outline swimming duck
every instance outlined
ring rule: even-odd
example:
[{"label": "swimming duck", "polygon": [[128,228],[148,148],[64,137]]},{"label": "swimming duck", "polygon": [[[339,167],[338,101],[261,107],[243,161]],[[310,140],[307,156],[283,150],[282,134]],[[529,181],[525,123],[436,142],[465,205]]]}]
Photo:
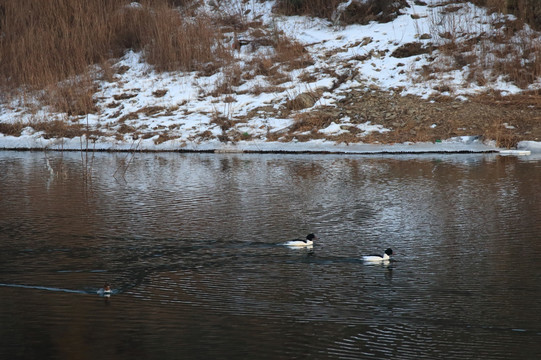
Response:
[{"label": "swimming duck", "polygon": [[108,297],[112,294],[112,291],[110,286],[107,282],[106,284],[104,284],[103,288],[102,288],[97,291],[98,295]]},{"label": "swimming duck", "polygon": [[318,240],[318,238],[314,233],[313,235],[312,233],[307,235],[305,239],[297,239],[285,242],[284,245],[292,247],[304,247],[313,246],[314,240]]},{"label": "swimming duck", "polygon": [[362,257],[363,261],[368,262],[374,263],[387,262],[391,260],[391,256],[393,255],[393,251],[391,248],[387,248],[382,256],[377,254],[375,255],[370,255],[364,256]]}]

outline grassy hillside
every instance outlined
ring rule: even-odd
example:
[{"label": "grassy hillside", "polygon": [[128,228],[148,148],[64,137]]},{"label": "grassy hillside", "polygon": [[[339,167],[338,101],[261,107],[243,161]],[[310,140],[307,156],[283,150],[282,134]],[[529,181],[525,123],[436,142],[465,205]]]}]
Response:
[{"label": "grassy hillside", "polygon": [[[84,74],[90,65],[96,64],[107,70],[107,61],[128,49],[145,51],[147,62],[156,66],[160,70],[186,70],[201,69],[211,61],[219,68],[228,57],[228,50],[221,46],[220,35],[224,28],[253,26],[242,22],[242,14],[236,17],[210,18],[202,15],[192,16],[198,1],[166,0],[141,1],[139,6],[134,6],[130,0],[66,0],[44,1],[22,0],[0,0],[0,85],[5,88],[25,86],[42,88],[75,75]],[[345,24],[393,20],[401,7],[407,6],[406,1],[372,0],[348,7],[337,16],[336,9],[343,2],[339,0],[278,0],[274,11],[288,15],[298,14],[328,18]],[[499,12],[516,14],[518,20],[512,24],[506,24],[510,36],[522,28],[525,22],[535,28],[541,27],[541,2],[537,0],[472,0],[479,5],[486,6]],[[537,51],[538,61],[527,69],[529,79],[516,79],[527,83],[541,75],[541,50],[528,48],[525,44],[524,51]],[[519,53],[508,53],[500,56],[514,56],[511,67],[529,54]],[[459,0],[445,3],[463,2]],[[210,4],[220,4],[218,0]],[[500,71],[508,73],[508,68]],[[498,39],[503,43],[507,39]]]},{"label": "grassy hillside", "polygon": [[[193,113],[188,101],[206,97],[210,106],[200,112],[210,123],[221,128],[222,135],[213,134],[209,129],[201,130],[200,138],[218,137],[220,141],[250,139],[257,135],[235,129],[235,125],[244,123],[264,110],[265,116],[296,121],[289,135],[266,133],[266,139],[300,139],[297,133],[314,129],[309,137],[323,136],[316,131],[338,121],[348,114],[356,114],[358,122],[367,121],[377,122],[395,130],[372,140],[386,142],[413,140],[430,141],[473,131],[491,138],[505,139],[505,146],[513,146],[518,140],[541,136],[536,131],[541,100],[537,90],[529,89],[541,76],[541,47],[537,33],[530,30],[540,28],[541,2],[537,0],[465,0],[431,2],[429,6],[421,0],[371,0],[346,3],[339,0],[142,0],[138,2],[127,0],[0,0],[0,100],[21,119],[0,122],[0,133],[16,135],[29,126],[52,137],[75,136],[89,130],[81,116],[96,113],[97,122],[106,121],[108,127],[94,130],[95,137],[115,130],[121,139],[130,132],[135,140],[145,130],[129,122],[135,119],[177,116],[183,118]],[[400,16],[414,23],[420,20],[429,27],[417,30],[415,40],[401,43],[401,38],[373,40],[369,32],[343,47],[319,52],[311,45],[288,36],[271,20],[263,21],[264,14],[253,13],[255,2],[259,11],[269,11],[271,3],[273,14],[307,16],[329,20],[326,30],[332,33],[353,24],[391,23]],[[425,114],[408,111],[418,100],[398,101],[394,92],[400,93],[400,86],[373,102],[378,109],[358,108],[359,98],[369,96],[361,91],[350,91],[349,102],[338,101],[332,111],[321,105],[322,94],[326,92],[341,96],[338,88],[349,81],[370,79],[368,75],[360,74],[358,64],[372,64],[375,72],[385,67],[375,61],[391,58],[396,76],[406,76],[441,94],[428,99]],[[144,62],[152,66],[152,71],[214,79],[211,90],[199,88],[199,94],[174,98],[167,87],[150,89],[152,102],[132,111],[135,97],[149,90],[136,86],[108,96],[107,89],[117,85],[118,92],[130,81],[124,73],[135,66],[119,66],[118,60],[130,50],[141,55]],[[456,114],[456,119],[447,119],[452,110],[465,105],[453,104],[443,116],[439,109],[454,101],[452,88],[441,82],[442,74],[461,72],[468,75],[463,81],[479,88],[498,82],[500,78],[524,90],[524,97],[508,97],[504,101],[498,90],[470,100],[478,105]],[[240,97],[273,93],[275,98],[267,105],[236,115],[244,105],[236,104]],[[467,3],[483,6],[495,14],[514,14],[515,18],[483,15],[485,23],[477,23],[480,17],[465,10]],[[310,85],[325,77],[334,79],[331,85],[314,88]],[[511,120],[520,120],[519,135],[509,134]],[[350,131],[350,135],[331,141],[361,141],[361,137]],[[300,90],[287,88],[293,79],[306,85]],[[424,63],[419,69],[404,64],[417,58]],[[164,131],[158,132],[164,142],[174,137]],[[35,115],[44,107],[50,112],[38,119]],[[462,123],[467,116],[476,127],[469,127]],[[422,16],[416,13],[415,6],[424,8]],[[172,104],[162,104],[165,93]],[[434,101],[444,104],[432,110]],[[352,54],[341,60],[340,53]],[[154,137],[158,130],[146,134]],[[223,135],[236,130],[236,135]],[[464,130],[443,130],[451,127]],[[246,89],[249,82],[256,84]]]},{"label": "grassy hillside", "polygon": [[[160,70],[196,70],[209,61],[219,62],[221,58],[220,48],[216,47],[219,31],[207,17],[196,17],[186,21],[174,7],[180,1],[157,0],[136,6],[125,0],[66,0],[44,1],[22,0],[18,1],[2,0],[0,4],[0,85],[4,90],[22,88],[48,90],[46,102],[56,105],[59,111],[82,113],[92,112],[93,83],[88,71],[90,65],[98,65],[107,77],[110,72],[109,59],[119,56],[127,49],[145,50],[146,61]],[[71,81],[61,83],[66,78]],[[190,9],[184,9],[184,15]]]}]

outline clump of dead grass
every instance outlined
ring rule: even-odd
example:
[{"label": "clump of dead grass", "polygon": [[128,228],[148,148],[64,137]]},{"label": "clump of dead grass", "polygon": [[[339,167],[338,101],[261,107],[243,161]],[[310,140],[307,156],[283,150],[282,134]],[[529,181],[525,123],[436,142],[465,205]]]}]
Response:
[{"label": "clump of dead grass", "polygon": [[297,133],[310,132],[313,134],[315,134],[321,129],[328,127],[333,120],[332,116],[322,113],[302,113],[294,116],[294,121],[293,125],[289,129],[290,133]]},{"label": "clump of dead grass", "polygon": [[177,136],[173,136],[169,134],[165,133],[160,133],[156,139],[154,139],[155,146],[163,143],[167,141],[173,140],[179,137]]},{"label": "clump of dead grass", "polygon": [[[524,90],[541,76],[541,43],[536,34],[524,26],[524,21],[509,18],[501,16],[489,16],[484,11],[472,12],[463,8],[467,5],[444,4],[434,7],[431,15],[432,19],[431,37],[436,40],[435,45],[443,56],[425,68],[423,78],[428,80],[433,79],[435,73],[457,70],[461,70],[467,67],[467,82],[483,86],[500,78],[510,81],[520,88]],[[495,31],[478,33],[475,30],[475,25],[483,16]],[[499,11],[505,14],[509,10],[503,8],[493,1],[485,0],[476,2],[478,4],[491,7],[495,11]]]},{"label": "clump of dead grass", "polygon": [[272,61],[285,65],[287,70],[289,71],[306,67],[314,64],[313,60],[302,44],[285,36],[279,36],[276,41],[274,46],[275,50],[275,54]]},{"label": "clump of dead grass", "polygon": [[488,8],[492,11],[498,12],[506,14],[509,13],[515,15],[520,22],[529,24],[533,28],[537,30],[541,30],[541,3],[537,0],[471,0],[471,2],[479,6],[483,6]]},{"label": "clump of dead grass", "polygon": [[72,80],[64,81],[58,84],[52,84],[48,86],[41,99],[42,104],[51,106],[54,111],[60,113],[64,113],[70,116],[80,116],[98,112],[96,101],[93,96],[96,91],[96,87],[89,77],[79,77]]},{"label": "clump of dead grass", "polygon": [[67,138],[71,138],[83,136],[97,136],[101,135],[100,131],[87,129],[84,125],[77,123],[71,123],[65,120],[57,119],[52,120],[44,120],[31,122],[27,125],[31,127],[36,131],[43,132],[44,139]]},{"label": "clump of dead grass", "polygon": [[394,19],[399,13],[399,9],[409,5],[405,0],[371,0],[351,2],[348,6],[343,6],[344,0],[277,0],[274,10],[275,12],[287,15],[304,15],[322,18],[345,24],[366,24],[371,21],[388,22]]},{"label": "clump of dead grass", "polygon": [[507,128],[509,126],[500,119],[494,119],[493,121],[489,122],[483,134],[484,138],[493,140],[496,142],[496,146],[506,148],[515,148],[520,140],[518,136],[513,132],[511,128]]},{"label": "clump of dead grass", "polygon": [[8,136],[13,136],[17,137],[21,136],[22,132],[22,130],[27,126],[23,123],[18,121],[17,122],[9,123],[0,122],[0,133],[1,133]]}]

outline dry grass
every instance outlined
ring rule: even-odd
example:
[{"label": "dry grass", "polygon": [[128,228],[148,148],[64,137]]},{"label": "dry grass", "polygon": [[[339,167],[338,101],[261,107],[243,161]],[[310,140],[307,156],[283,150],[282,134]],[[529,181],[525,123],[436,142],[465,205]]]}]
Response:
[{"label": "dry grass", "polygon": [[248,64],[251,68],[255,76],[261,75],[262,76],[272,76],[276,75],[279,71],[279,69],[274,62],[272,58],[268,56],[264,57],[257,57],[251,60]]},{"label": "dry grass", "polygon": [[290,133],[300,132],[298,133],[307,132],[311,132],[315,134],[321,129],[325,128],[330,125],[333,120],[333,118],[323,113],[304,113],[294,116],[295,123],[290,127]]},{"label": "dry grass", "polygon": [[49,85],[41,98],[41,102],[50,105],[55,112],[64,113],[70,116],[79,116],[97,112],[96,102],[92,95],[97,91],[94,83],[88,76],[83,76],[75,79],[61,82],[59,84]]},{"label": "dry grass", "polygon": [[1,20],[2,36],[0,40],[0,79],[4,84],[42,86],[57,82],[85,71],[88,65],[101,61],[109,49],[111,30],[105,27],[106,21],[118,7],[117,3],[94,0],[84,1],[38,1],[26,0],[14,1],[4,0],[1,5],[3,12]]},{"label": "dry grass", "polygon": [[[143,52],[146,61],[163,71],[199,71],[201,75],[210,75],[221,69],[225,69],[223,81],[218,83],[214,95],[223,97],[225,103],[234,100],[235,88],[258,75],[267,77],[261,86],[253,86],[252,93],[285,91],[277,85],[289,80],[289,71],[306,67],[314,63],[303,45],[291,40],[276,30],[263,29],[258,21],[248,22],[244,12],[247,2],[239,0],[237,13],[224,14],[218,21],[205,16],[191,17],[193,10],[186,7],[196,3],[186,0],[142,0],[139,7],[129,6],[132,0],[63,0],[45,1],[23,0],[0,0],[0,89],[43,90],[42,102],[69,116],[78,116],[95,112],[93,83],[97,76],[112,82],[115,74],[127,71],[127,67],[115,69],[109,59],[131,49]],[[500,31],[496,34],[467,37],[461,29],[475,26],[457,17],[462,1],[449,1],[446,7],[436,7],[447,20],[441,27],[434,26],[432,37],[441,39],[439,50],[449,56],[448,69],[460,69],[468,65],[470,72],[468,81],[483,85],[502,74],[524,89],[541,75],[541,44],[523,29],[524,22],[540,29],[541,2],[537,0],[473,0],[477,4],[489,7],[495,11],[517,14],[518,21],[492,23]],[[396,120],[388,120],[385,113],[369,113],[363,109],[359,113],[368,114],[366,118],[394,130],[384,134],[369,134],[362,141],[398,142],[409,141],[432,141],[457,135],[478,134],[510,147],[525,136],[538,138],[540,118],[536,113],[523,112],[541,108],[538,94],[529,98],[480,98],[472,100],[484,110],[469,118],[469,103],[455,109],[449,100],[441,97],[433,99],[442,110],[427,108],[414,116],[396,110]],[[349,7],[340,18],[343,23],[390,20],[404,1],[370,0]],[[85,127],[61,120],[43,121],[28,123],[0,124],[0,133],[18,136],[27,125],[46,133],[46,137],[70,137],[89,134]],[[323,113],[297,114],[289,134],[273,134],[268,137],[290,139],[295,135],[299,140],[324,136],[317,131],[340,117]],[[231,61],[231,48],[222,34],[224,28],[231,33],[246,31],[252,36],[246,45],[254,52],[262,47],[274,48],[265,56],[258,56],[243,70]],[[317,16],[331,19],[340,0],[279,0],[275,10],[285,13]],[[133,133],[136,137],[139,130],[124,123],[128,120],[175,111],[160,107],[147,107],[119,118],[118,134]],[[234,130],[235,121],[229,116],[215,116],[214,121],[222,130],[221,141],[247,139],[252,135]],[[279,115],[285,118],[293,111],[305,108],[299,96],[292,96]],[[418,43],[410,43],[394,55],[409,56],[429,51]],[[108,107],[120,107],[120,101],[137,96],[139,89],[133,89],[115,97]],[[336,140],[347,142],[359,140],[353,129],[351,134],[340,135]],[[428,78],[441,69],[427,67],[424,74]],[[87,69],[95,63],[100,69],[99,74],[88,73]],[[166,134],[150,133],[146,136],[160,135],[157,142],[169,140]],[[336,73],[336,87],[348,78]],[[164,97],[168,90],[161,89],[154,92],[154,97]],[[415,109],[420,106],[417,99],[403,108]],[[509,129],[510,119],[515,119],[517,130]],[[384,109],[387,102],[370,106]],[[443,92],[452,90],[443,84],[439,87]],[[306,73],[301,76],[307,81],[314,80]],[[446,113],[446,119],[438,119],[440,113]],[[213,137],[209,131],[201,137]],[[483,109],[489,103],[494,109]],[[430,127],[433,122],[439,125],[435,128]]]},{"label": "dry grass", "polygon": [[419,42],[412,42],[410,43],[406,43],[394,50],[391,56],[398,58],[404,58],[412,56],[429,53],[433,50],[431,48],[426,46],[426,45]]},{"label": "dry grass", "polygon": [[16,137],[21,136],[22,131],[27,125],[21,122],[7,123],[0,122],[0,133],[10,136],[14,136]]},{"label": "dry grass", "polygon": [[155,144],[158,145],[164,142],[176,139],[179,136],[172,136],[166,133],[160,133],[156,139],[154,141]]},{"label": "dry grass", "polygon": [[71,138],[85,134],[83,126],[79,124],[70,124],[65,121],[59,120],[54,120],[50,121],[42,121],[30,124],[31,127],[35,130],[44,132],[43,136],[45,139],[56,138]]},{"label": "dry grass", "polygon": [[87,129],[84,125],[71,123],[65,120],[56,119],[52,120],[42,119],[29,122],[0,123],[0,133],[16,137],[21,136],[22,130],[29,127],[38,132],[43,132],[44,139],[61,138],[70,138],[82,136],[92,137],[103,135],[100,131]]},{"label": "dry grass", "polygon": [[274,45],[275,49],[275,56],[273,57],[273,61],[278,63],[285,64],[288,71],[307,67],[314,64],[313,60],[302,44],[296,41],[294,41],[284,36],[278,36],[278,37]]},{"label": "dry grass", "polygon": [[167,89],[159,89],[161,90],[157,90],[152,93],[154,97],[159,98],[160,98],[166,95],[168,91]]},{"label": "dry grass", "polygon": [[353,2],[341,15],[340,19],[342,23],[349,24],[367,24],[371,21],[376,21],[385,23],[394,20],[399,14],[400,9],[408,5],[405,0],[369,0],[362,2]]},{"label": "dry grass", "polygon": [[28,86],[35,88],[43,88],[86,72],[90,64],[101,64],[103,75],[110,77],[106,59],[122,54],[126,49],[144,50],[147,61],[161,70],[190,70],[197,69],[210,61],[217,61],[227,53],[217,44],[220,32],[209,19],[201,16],[187,21],[174,6],[182,6],[186,2],[166,0],[140,1],[141,6],[130,6],[130,0],[107,1],[103,0],[67,0],[45,1],[21,0],[0,0],[0,26],[2,33],[0,40],[0,85],[13,87]]},{"label": "dry grass", "polygon": [[244,81],[242,76],[243,72],[242,68],[237,64],[232,64],[229,66],[225,67],[223,72],[223,76],[220,81],[218,81],[214,90],[211,95],[217,97],[224,94],[231,94],[235,92],[234,88],[242,85]]},{"label": "dry grass", "polygon": [[119,127],[116,132],[120,134],[136,133],[136,128],[130,125],[124,124],[126,123],[121,123]]},{"label": "dry grass", "polygon": [[145,31],[141,35],[146,54],[145,58],[147,62],[155,66],[157,70],[166,71],[181,70],[185,71],[200,70],[202,65],[211,62],[218,62],[227,56],[227,52],[225,48],[217,46],[220,33],[213,25],[211,20],[203,16],[198,16],[190,21],[184,20],[180,13],[166,4],[154,5],[145,17],[147,23],[141,28]]},{"label": "dry grass", "polygon": [[494,119],[487,126],[483,135],[485,138],[494,140],[499,147],[510,148],[515,147],[519,140],[518,136],[513,133],[512,129],[509,129],[501,119]]},{"label": "dry grass", "polygon": [[[524,21],[519,19],[514,21],[500,17],[486,17],[486,21],[490,22],[495,31],[482,33],[478,35],[470,35],[475,33],[475,25],[484,14],[459,11],[463,6],[450,3],[433,8],[431,33],[437,47],[447,58],[433,63],[426,68],[423,75],[424,79],[430,79],[434,73],[462,69],[467,66],[469,73],[466,80],[482,86],[502,76],[524,90],[541,76],[541,43],[535,35],[524,28]],[[503,8],[503,2],[492,0],[478,0],[476,4],[489,6],[496,11],[507,13],[509,8]],[[524,3],[528,0],[518,0],[514,3]],[[541,17],[541,2],[539,2],[540,12]]]},{"label": "dry grass", "polygon": [[[276,86],[283,83],[291,80],[289,73],[291,70],[303,68],[313,64],[314,62],[309,53],[301,43],[292,40],[276,29],[273,33],[267,33],[257,28],[252,32],[258,35],[248,39],[243,39],[243,44],[251,51],[256,51],[259,47],[264,46],[269,48],[268,54],[263,56],[259,55],[247,62],[246,66],[241,68],[237,63],[224,64],[223,68],[223,76],[221,80],[217,82],[214,90],[211,95],[217,97],[221,95],[226,95],[234,93],[237,87],[241,86],[245,81],[250,80],[258,76],[264,76],[269,84]],[[261,93],[261,89],[255,89],[254,93]],[[238,38],[234,43],[238,43]]]},{"label": "dry grass", "polygon": [[277,0],[274,11],[286,15],[305,15],[329,19],[331,19],[334,12],[335,12],[336,8],[342,1],[338,0]]},{"label": "dry grass", "polygon": [[[485,140],[493,140],[501,147],[514,148],[520,140],[541,140],[541,96],[536,93],[508,97],[497,94],[483,94],[466,101],[460,101],[449,97],[445,97],[423,100],[413,96],[405,96],[378,91],[357,92],[353,90],[350,95],[336,103],[336,108],[326,108],[320,107],[308,113],[299,114],[295,117],[296,121],[286,132],[271,133],[266,137],[270,140],[289,141],[295,137],[299,140],[324,137],[334,141],[351,142],[381,143],[385,144],[411,142],[434,142],[457,136],[478,136]],[[333,121],[339,124],[344,114],[351,114],[351,124],[345,124],[343,128],[349,131],[338,135],[325,135],[319,132]],[[381,133],[375,132],[364,135],[353,125],[367,122],[378,124],[391,131]]]},{"label": "dry grass", "polygon": [[305,15],[327,19],[346,24],[366,24],[372,21],[388,22],[395,18],[398,14],[399,9],[407,5],[406,0],[370,0],[359,2],[353,2],[339,14],[337,11],[337,6],[344,2],[343,0],[278,0],[273,11],[287,15]]},{"label": "dry grass", "polygon": [[[217,24],[213,24],[208,18],[199,16],[188,19],[184,17],[190,10],[182,8],[180,12],[177,7],[187,5],[189,1],[157,0],[142,0],[137,7],[128,0],[66,0],[44,1],[22,0],[0,0],[0,88],[6,97],[11,92],[30,93],[34,90],[41,90],[39,100],[42,106],[49,106],[52,111],[72,116],[79,116],[97,112],[95,97],[95,79],[114,81],[114,71],[110,58],[121,55],[128,49],[143,52],[146,61],[162,71],[182,70],[187,71],[195,70],[208,71],[209,63],[215,69],[228,59],[228,51],[220,46],[221,34]],[[47,136],[55,137],[64,132],[68,138],[79,131],[72,127],[65,129],[57,121],[46,130]],[[132,92],[115,96],[115,100],[119,101],[136,96],[138,92],[136,88]],[[165,96],[165,90],[155,92],[156,97]],[[18,134],[18,130],[14,128],[5,132]],[[115,69],[120,74],[130,68]]]},{"label": "dry grass", "polygon": [[477,5],[486,7],[494,11],[502,13],[509,13],[514,15],[518,18],[520,22],[528,24],[537,30],[541,30],[541,2],[538,0],[471,0],[471,2]]},{"label": "dry grass", "polygon": [[285,106],[287,110],[292,111],[300,110],[311,107],[316,103],[320,96],[315,92],[306,92],[302,93],[287,101],[286,102]]}]

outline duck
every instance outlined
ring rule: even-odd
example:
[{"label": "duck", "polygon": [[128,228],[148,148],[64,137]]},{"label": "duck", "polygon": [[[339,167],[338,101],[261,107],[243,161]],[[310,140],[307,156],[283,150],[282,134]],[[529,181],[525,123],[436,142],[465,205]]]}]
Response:
[{"label": "duck", "polygon": [[389,248],[385,250],[383,255],[379,255],[379,254],[363,256],[362,258],[364,262],[376,263],[387,262],[391,261],[391,257],[393,254],[393,249]]},{"label": "duck", "polygon": [[109,284],[107,283],[105,284],[104,284],[103,288],[102,288],[97,291],[98,295],[108,297],[112,294],[112,290]]},{"label": "duck", "polygon": [[282,244],[291,247],[306,247],[313,246],[315,240],[318,240],[318,238],[315,234],[311,233],[307,235],[305,239],[297,239],[288,241]]}]

